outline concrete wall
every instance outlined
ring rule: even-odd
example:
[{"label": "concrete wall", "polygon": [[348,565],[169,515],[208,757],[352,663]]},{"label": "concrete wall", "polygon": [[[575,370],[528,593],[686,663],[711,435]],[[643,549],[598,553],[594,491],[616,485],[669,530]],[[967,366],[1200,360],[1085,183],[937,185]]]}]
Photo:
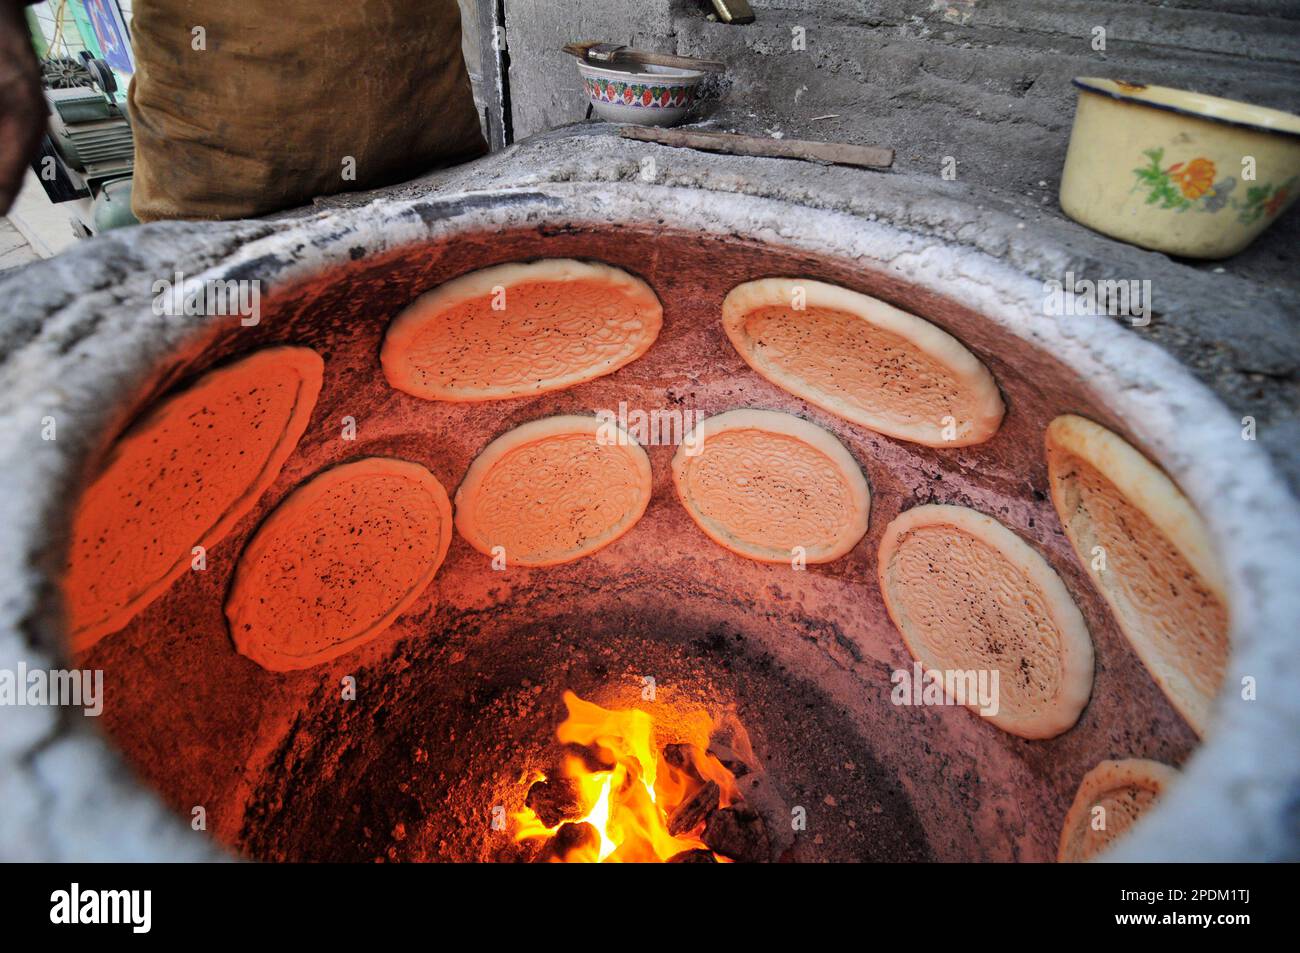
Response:
[{"label": "concrete wall", "polygon": [[553,0],[503,0],[510,58],[509,80],[512,121],[515,138],[523,138],[550,127],[582,119],[587,107],[573,58],[559,51],[566,43],[583,40],[600,40],[666,52],[676,52],[671,0],[642,0],[636,3],[620,0],[598,3],[557,2]]},{"label": "concrete wall", "polygon": [[[572,59],[557,50],[565,41],[599,39],[726,61],[729,72],[694,118],[712,129],[891,146],[896,150],[895,172],[933,178],[939,192],[961,186],[1018,209],[1017,214],[1061,216],[1056,197],[1076,102],[1071,77],[1094,75],[1188,88],[1293,111],[1300,110],[1300,0],[1128,0],[1122,3],[1075,0],[752,0],[756,22],[731,26],[711,20],[709,0],[609,0],[602,4],[580,4],[567,0],[461,0],[478,6],[477,29],[504,22],[508,48],[498,73],[485,79],[478,95],[499,118],[494,148],[587,115]],[[1300,213],[1291,213],[1227,267],[1237,276],[1300,291]],[[957,184],[939,179],[946,156],[956,160]]]},{"label": "concrete wall", "polygon": [[[1146,2],[1088,3],[1053,0],[780,0],[779,5],[761,5],[754,24],[731,28],[685,11],[674,17],[675,47],[687,55],[708,55],[728,61],[732,80],[715,119],[745,129],[894,146],[900,169],[937,172],[944,155],[957,158],[959,174],[988,185],[1053,181],[1060,169],[1074,109],[1073,75],[1100,75],[1189,88],[1291,109],[1300,101],[1300,3],[1243,3],[1239,12],[1221,12],[1203,0],[1177,0],[1169,7]],[[1094,31],[1104,29],[1105,49],[1094,49]]]},{"label": "concrete wall", "polygon": [[725,60],[729,67],[726,83],[705,118],[721,128],[893,145],[903,170],[937,170],[944,156],[957,158],[960,174],[989,185],[1054,179],[1061,165],[1074,105],[1073,75],[1100,75],[1190,88],[1285,109],[1300,108],[1300,0],[1131,0],[1122,3],[1073,0],[752,0],[757,22],[738,26],[709,21],[707,0],[614,0],[598,5],[549,0],[462,0],[486,10],[479,23],[504,21],[509,50],[508,85],[510,123],[516,140],[585,116],[586,106],[571,58],[557,51],[566,41],[600,38],[663,51]]}]

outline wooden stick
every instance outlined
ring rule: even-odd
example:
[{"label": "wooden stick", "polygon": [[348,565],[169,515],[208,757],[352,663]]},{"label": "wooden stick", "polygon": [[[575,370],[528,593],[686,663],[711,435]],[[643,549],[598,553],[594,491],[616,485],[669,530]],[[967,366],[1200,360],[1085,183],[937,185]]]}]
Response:
[{"label": "wooden stick", "polygon": [[724,72],[726,67],[722,62],[637,50],[627,47],[592,41],[564,45],[562,51],[596,67],[607,67],[657,65],[689,70],[697,70],[709,72]]},{"label": "wooden stick", "polygon": [[725,154],[785,158],[874,169],[887,169],[892,166],[894,151],[887,148],[808,140],[781,140],[711,131],[671,129],[658,127],[629,125],[621,127],[620,136],[634,140],[653,142],[672,147],[687,148]]}]

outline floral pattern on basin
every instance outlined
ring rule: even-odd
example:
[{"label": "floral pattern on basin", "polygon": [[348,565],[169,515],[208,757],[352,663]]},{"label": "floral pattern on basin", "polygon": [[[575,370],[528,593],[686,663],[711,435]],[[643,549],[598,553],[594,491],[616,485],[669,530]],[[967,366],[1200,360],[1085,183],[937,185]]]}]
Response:
[{"label": "floral pattern on basin", "polygon": [[1136,180],[1133,191],[1146,190],[1146,204],[1181,212],[1191,209],[1214,213],[1228,206],[1236,211],[1238,220],[1243,224],[1253,224],[1263,216],[1275,217],[1284,209],[1294,192],[1296,176],[1279,186],[1274,183],[1246,186],[1243,196],[1236,192],[1238,180],[1230,175],[1216,181],[1216,163],[1202,156],[1163,167],[1164,148],[1154,148],[1143,151],[1149,163],[1133,170]]},{"label": "floral pattern on basin", "polygon": [[680,85],[650,85],[598,78],[584,78],[584,85],[588,96],[593,101],[649,108],[679,107],[689,105],[694,99],[694,86]]}]

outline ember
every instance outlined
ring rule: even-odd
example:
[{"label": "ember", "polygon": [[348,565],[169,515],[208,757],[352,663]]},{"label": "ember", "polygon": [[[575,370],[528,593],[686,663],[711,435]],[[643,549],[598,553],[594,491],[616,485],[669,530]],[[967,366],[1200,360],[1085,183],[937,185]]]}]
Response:
[{"label": "ember", "polygon": [[[560,768],[533,779],[526,796],[524,810],[515,815],[517,841],[545,840],[537,859],[558,862],[650,862],[703,863],[769,859],[756,848],[767,840],[756,814],[743,804],[733,771],[709,749],[720,723],[700,709],[673,719],[671,743],[660,745],[653,717],[640,709],[608,710],[566,691],[564,699],[569,715],[556,730],[563,752]],[[741,844],[740,857],[706,843],[706,832],[719,815],[755,818],[757,835],[712,839],[725,846]],[[753,756],[742,730],[731,725],[726,750],[729,762],[747,772]]]}]

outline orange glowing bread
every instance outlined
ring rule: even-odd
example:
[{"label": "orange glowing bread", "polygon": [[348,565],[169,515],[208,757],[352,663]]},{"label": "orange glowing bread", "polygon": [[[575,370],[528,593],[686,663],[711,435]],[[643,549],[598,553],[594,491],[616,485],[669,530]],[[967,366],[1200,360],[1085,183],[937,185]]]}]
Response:
[{"label": "orange glowing bread", "polygon": [[889,436],[934,447],[962,447],[986,441],[997,431],[1005,410],[996,383],[987,368],[956,339],[932,323],[871,297],[819,281],[791,278],[768,278],[740,284],[727,295],[722,308],[724,330],[737,352],[759,374],[777,386],[844,419]]},{"label": "orange glowing bread", "polygon": [[615,424],[588,416],[562,415],[530,422],[507,432],[488,445],[473,462],[455,495],[456,527],[464,539],[483,554],[504,558],[506,566],[546,566],[569,562],[594,553],[626,533],[643,516],[651,495],[651,470],[647,453]]},{"label": "orange glowing bread", "polygon": [[884,603],[912,656],[931,672],[998,670],[999,674],[998,713],[982,716],[1004,731],[1029,739],[1052,738],[1074,726],[1091,695],[1094,666],[1093,646],[1085,621],[1060,578],[1037,552],[998,521],[966,507],[929,503],[903,512],[887,526],[880,546],[878,572]]},{"label": "orange glowing bread", "polygon": [[1149,759],[1104,760],[1084,776],[1063,825],[1058,850],[1058,862],[1078,862],[1090,860],[1127,832],[1136,822],[1177,779],[1179,772],[1168,766]]},{"label": "orange glowing bread", "polygon": [[238,651],[269,670],[282,671],[306,668],[338,657],[381,635],[416,599],[433,579],[449,548],[452,523],[450,502],[442,485],[427,469],[415,463],[383,457],[371,457],[329,468],[298,487],[278,505],[250,540],[239,561],[225,608],[231,634]]},{"label": "orange glowing bread", "polygon": [[1200,516],[1169,478],[1119,436],[1085,418],[1069,415],[1056,418],[1046,430],[1046,450],[1052,500],[1074,550],[1109,605],[1122,632],[1171,703],[1200,736],[1207,730],[1213,701],[1223,681],[1230,647],[1226,587]]},{"label": "orange glowing bread", "polygon": [[645,353],[659,335],[663,311],[653,291],[643,281],[609,265],[554,258],[526,264],[504,264],[463,275],[422,296],[394,319],[384,338],[380,359],[389,384],[416,397],[448,401],[507,400],[566,388],[612,373]]},{"label": "orange glowing bread", "polygon": [[683,506],[704,533],[720,545],[740,555],[758,561],[788,564],[801,556],[806,563],[825,563],[846,555],[866,533],[870,509],[870,493],[866,479],[854,458],[832,434],[809,422],[789,414],[766,410],[738,409],[707,418],[682,443],[673,459],[674,484]]},{"label": "orange glowing bread", "polygon": [[72,649],[83,650],[122,627],[191,567],[196,545],[210,550],[246,514],[275,479],[306,428],[322,384],[323,362],[314,351],[296,346],[267,349],[212,371],[154,408],[116,443],[95,480],[80,500],[74,517],[72,545],[63,585]]}]

